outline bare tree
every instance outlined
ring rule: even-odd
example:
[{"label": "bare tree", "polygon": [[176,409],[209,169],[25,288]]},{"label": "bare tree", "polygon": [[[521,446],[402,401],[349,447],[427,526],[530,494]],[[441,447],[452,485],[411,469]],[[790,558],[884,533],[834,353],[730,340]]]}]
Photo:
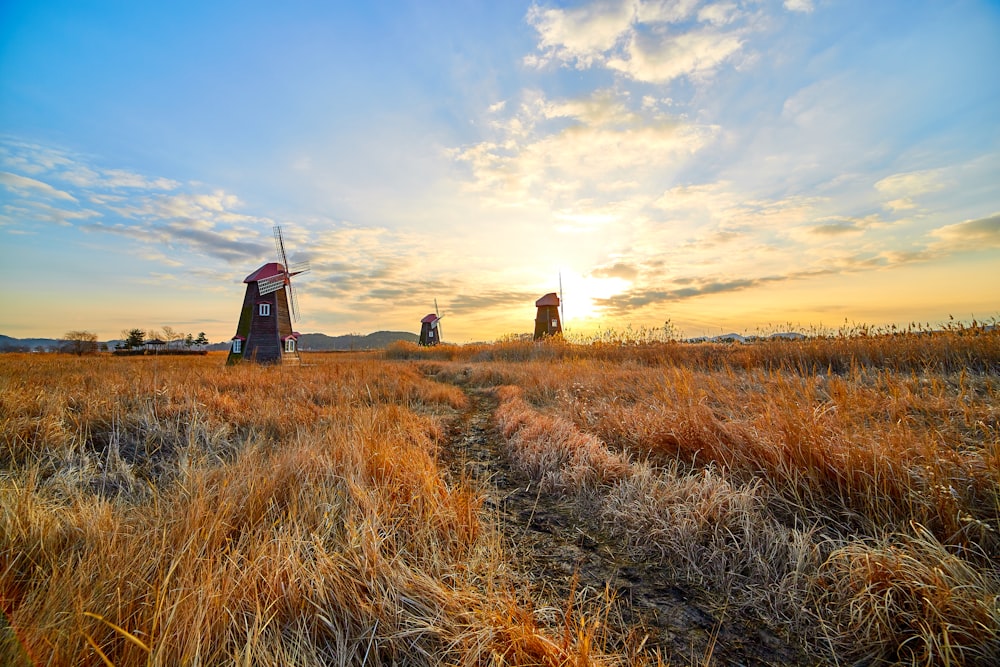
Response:
[{"label": "bare tree", "polygon": [[86,354],[96,354],[98,350],[97,334],[87,331],[72,331],[66,333],[63,338],[62,351],[80,356]]},{"label": "bare tree", "polygon": [[167,344],[168,350],[171,346],[171,343],[176,340],[180,337],[179,333],[175,331],[173,327],[166,325],[162,326],[163,338]]}]

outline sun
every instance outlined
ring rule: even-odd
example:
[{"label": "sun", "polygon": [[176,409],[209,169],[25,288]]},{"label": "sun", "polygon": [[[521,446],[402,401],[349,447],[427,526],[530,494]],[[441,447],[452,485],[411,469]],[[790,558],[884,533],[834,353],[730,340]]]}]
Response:
[{"label": "sun", "polygon": [[567,329],[581,331],[590,331],[599,327],[603,317],[603,309],[600,304],[600,300],[609,298],[626,290],[631,282],[617,277],[597,277],[585,275],[572,271],[562,273],[564,325]]}]

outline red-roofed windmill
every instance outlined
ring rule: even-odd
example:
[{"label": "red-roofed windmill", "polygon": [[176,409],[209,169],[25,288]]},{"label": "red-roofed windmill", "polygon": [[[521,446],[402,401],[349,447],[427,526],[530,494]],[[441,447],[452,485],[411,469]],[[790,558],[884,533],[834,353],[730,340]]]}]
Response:
[{"label": "red-roofed windmill", "polygon": [[422,346],[431,346],[436,345],[442,342],[440,322],[444,315],[438,315],[438,305],[436,299],[434,300],[435,312],[427,315],[421,319],[421,330],[419,336],[418,344]]},{"label": "red-roofed windmill", "polygon": [[300,361],[297,342],[300,335],[292,329],[292,319],[299,320],[297,298],[291,282],[291,277],[310,271],[307,263],[300,263],[293,267],[289,266],[280,227],[275,225],[273,230],[278,261],[263,265],[244,279],[247,287],[236,335],[232,339],[232,345],[226,364],[233,364],[243,360],[249,360],[261,363],[296,363]]}]

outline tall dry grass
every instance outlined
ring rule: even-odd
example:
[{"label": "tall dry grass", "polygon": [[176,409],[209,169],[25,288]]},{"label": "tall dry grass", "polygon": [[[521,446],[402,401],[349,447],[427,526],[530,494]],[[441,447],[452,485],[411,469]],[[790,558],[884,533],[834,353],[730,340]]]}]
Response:
[{"label": "tall dry grass", "polygon": [[0,635],[0,661],[12,664],[88,665],[177,664],[592,664],[596,657],[587,637],[545,633],[505,576],[503,547],[496,530],[480,521],[478,491],[465,482],[446,483],[435,458],[446,424],[468,401],[458,388],[425,380],[412,366],[386,364],[369,356],[321,358],[302,368],[223,367],[221,357],[73,359],[61,356],[1,355],[0,366],[0,595],[8,629]]},{"label": "tall dry grass", "polygon": [[796,629],[820,659],[918,664],[995,664],[1000,655],[1000,332],[957,330],[943,333],[770,342],[744,346],[658,344],[573,346],[557,340],[540,344],[511,343],[475,352],[439,374],[486,387],[503,385],[498,421],[520,466],[556,493],[581,497],[581,512],[592,513],[596,497],[606,525],[648,557],[657,558],[681,577],[712,589],[741,610]]}]

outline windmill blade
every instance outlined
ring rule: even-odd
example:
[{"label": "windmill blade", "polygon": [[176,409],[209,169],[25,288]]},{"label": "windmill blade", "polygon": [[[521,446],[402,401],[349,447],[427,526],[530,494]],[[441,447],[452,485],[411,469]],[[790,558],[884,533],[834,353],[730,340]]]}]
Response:
[{"label": "windmill blade", "polygon": [[257,282],[259,293],[261,296],[272,293],[283,287],[286,281],[284,274],[268,277]]},{"label": "windmill blade", "polygon": [[565,300],[564,302],[562,283],[561,276],[561,272],[559,272],[559,290],[560,314],[561,326],[565,326]]},{"label": "windmill blade", "polygon": [[286,269],[290,275],[297,275],[309,272],[311,270],[310,263],[307,261],[296,262],[291,268],[286,267]]},{"label": "windmill blade", "polygon": [[290,281],[287,286],[288,290],[290,312],[294,321],[299,321],[297,295]]},{"label": "windmill blade", "polygon": [[434,301],[435,309],[435,315],[438,315],[439,319],[440,318],[437,300],[435,297]]},{"label": "windmill blade", "polygon": [[273,232],[275,240],[275,244],[279,262],[280,262],[284,271],[288,273],[288,263],[280,227],[276,225],[273,228]]}]

